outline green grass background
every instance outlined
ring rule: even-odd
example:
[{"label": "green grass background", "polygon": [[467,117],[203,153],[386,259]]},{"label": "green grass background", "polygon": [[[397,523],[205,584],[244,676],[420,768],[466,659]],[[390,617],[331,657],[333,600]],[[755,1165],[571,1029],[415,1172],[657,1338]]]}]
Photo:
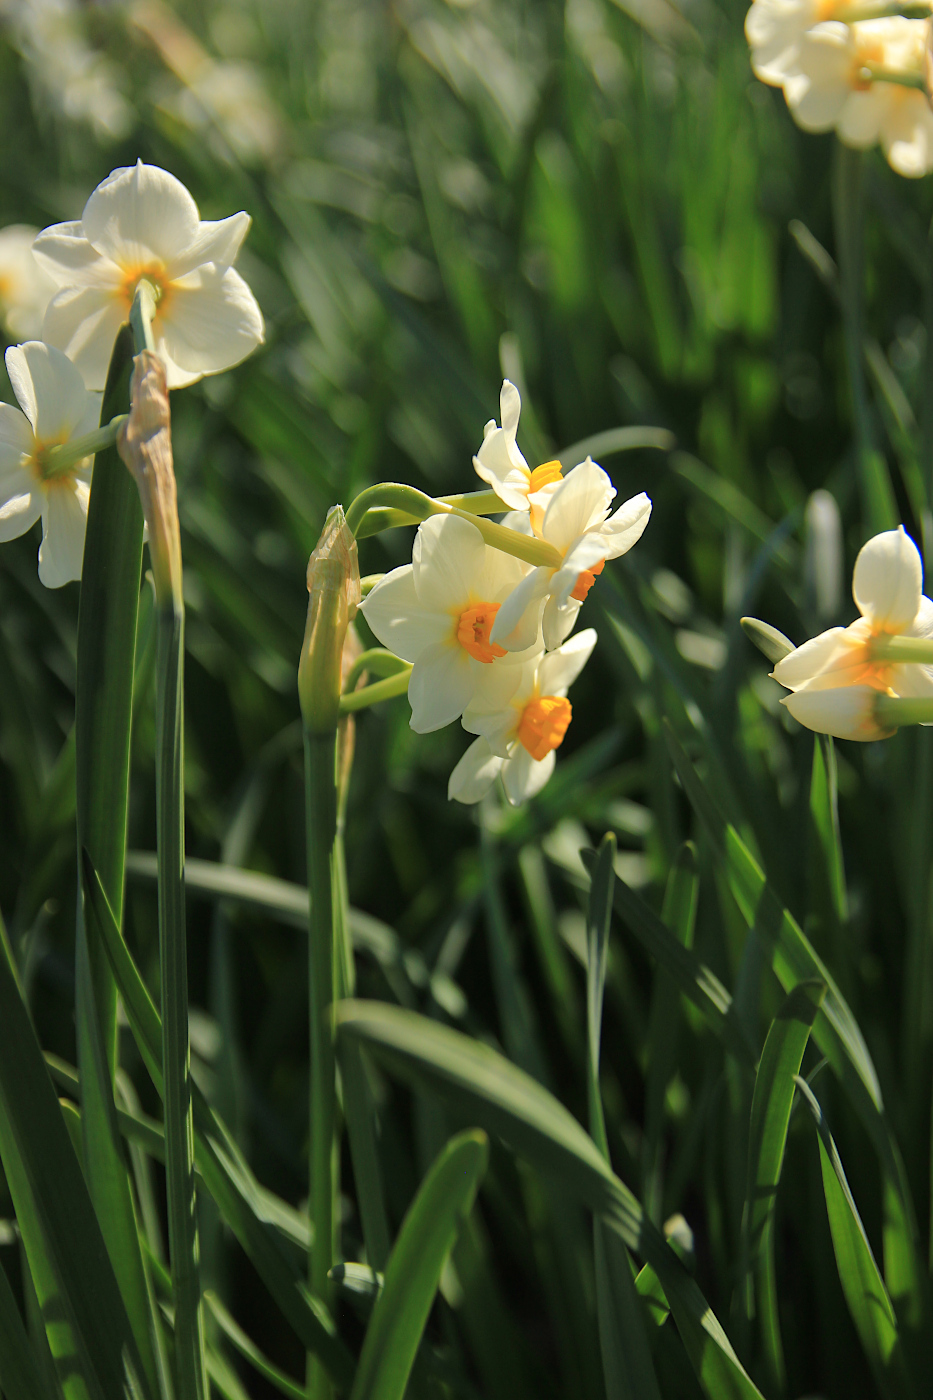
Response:
[{"label": "green grass background", "polygon": [[[215,112],[194,104],[123,4],[82,6],[73,20],[126,99],[127,131],[109,140],[72,115],[9,14],[0,44],[0,223],[74,219],[97,181],[140,156],[185,181],[208,219],[246,208],[254,224],[239,265],[265,310],[268,342],[243,366],[172,396],[187,610],[187,854],[304,882],[301,744],[295,675],[306,604],[304,569],[328,506],[379,480],[404,480],[436,495],[475,487],[471,462],[505,373],[523,390],[520,444],[533,464],[596,432],[642,423],[671,429],[678,449],[602,456],[622,499],[646,489],[655,509],[642,543],[600,578],[580,619],[600,629],[599,648],[573,693],[574,718],[553,783],[526,811],[469,810],[446,801],[447,775],[468,742],[459,727],[415,737],[402,699],[359,718],[346,837],[351,903],[395,929],[403,952],[389,970],[360,954],[358,995],[402,1001],[500,1046],[586,1117],[584,979],[579,963],[586,880],[578,850],[616,831],[620,874],[657,908],[678,845],[698,830],[672,772],[659,721],[711,736],[721,761],[714,774],[782,900],[798,917],[847,996],[872,1048],[924,1235],[928,1234],[933,967],[930,958],[930,735],[911,730],[880,746],[837,745],[849,917],[835,913],[808,801],[813,738],[784,717],[765,661],[743,640],[736,619],[752,611],[799,640],[851,616],[850,565],[871,529],[860,514],[839,312],[787,227],[797,219],[832,253],[832,137],[806,137],[750,71],[741,5],[711,0],[397,0],[186,4],[183,21],[215,61],[255,64],[275,131],[274,150],[244,156]],[[42,590],[33,535],[0,548],[0,903],[18,952],[44,1047],[74,1062],[74,779],[71,747],[78,589]],[[491,1167],[428,1332],[456,1378],[448,1393],[500,1398],[602,1395],[589,1234],[575,1211],[495,1145]],[[307,1105],[305,954],[301,930],[227,904],[191,899],[189,953],[196,1072],[266,1184],[295,1203],[304,1193]],[[696,1277],[757,1379],[758,1344],[734,1317],[746,1164],[747,1101],[714,1037],[677,1002],[661,1037],[677,1054],[664,1105],[656,1220],[682,1212],[694,1232]],[[865,160],[867,329],[878,345],[889,398],[875,397],[872,426],[890,465],[902,519],[915,537],[926,339],[930,183],[899,180],[876,152]],[[792,1395],[874,1396],[836,1273],[811,1123],[793,1118],[778,1211],[778,1283]],[[603,1048],[604,1101],[615,1170],[642,1194],[654,967],[620,922],[613,930]],[[779,1004],[775,981],[756,965],[713,851],[701,836],[697,953],[736,995],[756,1046]],[[379,1080],[381,1158],[395,1228],[431,1158],[457,1124],[433,1102]],[[235,1245],[204,1207],[204,1278],[277,1363],[299,1373],[299,1349]],[[829,1072],[815,1081],[877,1258],[882,1256],[880,1176],[869,1142]],[[130,849],[154,849],[152,637],[143,632],[134,733]],[[817,593],[804,508],[814,489],[830,490],[841,511],[844,551],[828,606]],[[153,885],[130,875],[127,937],[152,988],[159,972]],[[670,1323],[658,1334],[656,1360],[665,1398],[700,1394]],[[361,544],[362,572],[383,571],[408,558],[412,533],[400,531]],[[342,1257],[359,1258],[360,1225],[347,1169]],[[151,1113],[156,1106],[126,1031],[123,1058]],[[0,1259],[16,1279],[17,1253],[9,1230],[0,1235]]]}]

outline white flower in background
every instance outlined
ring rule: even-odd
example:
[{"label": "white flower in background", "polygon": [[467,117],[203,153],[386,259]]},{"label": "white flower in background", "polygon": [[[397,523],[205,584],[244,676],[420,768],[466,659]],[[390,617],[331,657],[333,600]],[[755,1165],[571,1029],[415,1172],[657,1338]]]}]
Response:
[{"label": "white flower in background", "polygon": [[8,374],[21,409],[0,402],[0,543],[21,536],[40,518],[44,528],[39,553],[39,578],[46,587],[57,588],[81,576],[91,474],[93,458],[84,458],[66,472],[50,475],[49,449],[91,432],[98,426],[102,395],[87,391],[78,370],[62,352],[37,340],[7,349],[5,358]]},{"label": "white flower in background", "polygon": [[[538,536],[556,547],[563,560],[559,567],[538,566],[525,577],[503,605],[491,632],[493,641],[511,650],[510,636],[520,620],[539,600],[547,599],[543,615],[543,632],[546,649],[551,651],[561,644],[573,628],[580,606],[607,559],[617,558],[628,551],[642,535],[651,513],[651,502],[645,492],[631,498],[610,515],[610,504],[617,493],[604,470],[587,457],[558,484],[547,506]],[[515,512],[502,523],[520,530],[527,518]]]},{"label": "white flower in background", "polygon": [[[749,13],[745,29],[753,46],[752,59],[757,76],[782,88],[795,120],[805,130],[819,132],[834,129],[844,144],[862,149],[880,143],[892,168],[906,177],[918,177],[933,169],[933,115],[924,92],[897,82],[872,79],[872,73],[922,78],[929,21],[894,16],[848,24],[831,18],[844,9],[838,5],[765,4],[760,0]],[[808,18],[818,11],[819,23]],[[767,45],[762,36],[771,35]]]},{"label": "white flower in background", "polygon": [[114,140],[126,136],[134,123],[134,111],[119,88],[119,71],[106,56],[90,46],[83,29],[84,21],[82,7],[73,0],[0,0],[0,15],[11,28],[13,40],[27,62],[30,81],[40,90],[44,104],[51,104],[69,119],[87,122],[99,139]]},{"label": "white flower in background", "polygon": [[873,700],[879,691],[904,698],[933,697],[933,666],[916,663],[896,663],[873,659],[872,642],[887,637],[933,637],[933,603],[922,594],[922,562],[916,546],[902,527],[882,533],[865,543],[857,558],[853,578],[853,596],[862,616],[846,628],[833,627],[791,652],[776,665],[772,677],[794,693],[782,701],[802,725],[845,738],[876,739],[890,732],[880,730],[872,715]]},{"label": "white flower in background", "polygon": [[32,339],[40,334],[45,310],[56,289],[55,285],[40,266],[32,251],[32,245],[38,230],[28,225],[10,225],[0,230],[0,314],[4,325],[17,340]]},{"label": "white flower in background", "polygon": [[521,406],[519,390],[506,378],[500,392],[501,428],[492,419],[484,426],[484,441],[473,461],[477,474],[490,485],[503,502],[513,511],[529,511],[533,533],[539,534],[547,506],[562,478],[562,467],[559,461],[551,461],[531,470],[517,446],[516,438]]},{"label": "white flower in background", "polygon": [[573,715],[566,693],[588,660],[596,641],[596,632],[589,628],[536,661],[528,661],[521,669],[517,686],[513,686],[512,668],[499,668],[461,718],[465,729],[480,736],[468,749],[451,774],[447,797],[466,803],[479,802],[501,773],[508,800],[515,806],[539,792],[553,772],[557,752]]},{"label": "white flower in background", "polygon": [[859,0],[756,0],[746,15],[745,34],[751,50],[751,63],[756,76],[765,83],[782,87],[786,79],[799,71],[799,58],[801,41],[806,33],[820,23],[833,20],[842,12],[851,13],[860,9]]},{"label": "white flower in background", "polygon": [[493,671],[504,665],[518,685],[520,662],[538,647],[540,605],[516,621],[515,635],[509,638],[518,656],[491,642],[490,633],[501,605],[519,583],[528,567],[512,556],[486,546],[476,527],[460,517],[437,515],[421,523],[415,539],[412,564],[394,569],[375,587],[360,607],[379,642],[413,665],[408,692],[412,710],[411,727],[422,734],[442,727],[460,716]]},{"label": "white flower in background", "polygon": [[156,350],[166,366],[169,388],[180,388],[240,363],[264,338],[263,318],[251,290],[232,266],[251,221],[243,211],[220,221],[201,221],[195,202],[183,184],[167,171],[141,163],[116,170],[91,194],[80,221],[55,225],[38,235],[33,251],[59,287],[45,314],[44,339],[65,351],[81,371],[89,388],[103,388],[117,330],[127,318],[138,285],[144,278],[152,284],[158,301],[152,327]]}]

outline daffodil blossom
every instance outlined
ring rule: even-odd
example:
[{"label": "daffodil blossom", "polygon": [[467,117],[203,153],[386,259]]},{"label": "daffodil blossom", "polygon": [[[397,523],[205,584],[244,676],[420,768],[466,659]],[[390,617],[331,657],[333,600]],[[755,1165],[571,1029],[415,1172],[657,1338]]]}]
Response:
[{"label": "daffodil blossom", "polygon": [[515,589],[529,568],[512,556],[486,546],[476,527],[460,517],[439,515],[425,520],[415,538],[412,563],[389,572],[360,606],[368,625],[382,644],[413,665],[408,690],[412,710],[411,727],[422,734],[442,727],[460,716],[493,671],[504,665],[517,674],[518,663],[539,652],[540,604],[531,607],[516,619],[512,635],[507,638],[516,654],[491,641],[490,633],[502,603]]},{"label": "daffodil blossom", "polygon": [[479,736],[456,765],[449,781],[448,798],[471,804],[480,800],[501,773],[508,800],[515,806],[538,793],[554,771],[557,747],[561,745],[573,713],[565,694],[588,660],[596,641],[596,631],[587,628],[553,651],[518,668],[499,668],[461,718],[464,729]]},{"label": "daffodil blossom", "polygon": [[166,171],[141,163],[116,170],[91,194],[80,221],[55,225],[39,234],[33,252],[59,288],[45,313],[44,339],[66,352],[80,370],[89,389],[103,389],[116,333],[127,317],[139,282],[147,280],[155,291],[156,309],[152,327],[156,351],[166,365],[168,388],[179,388],[240,363],[264,338],[263,318],[251,290],[232,266],[251,222],[243,211],[217,222],[201,221],[196,204],[182,183]]},{"label": "daffodil blossom", "polygon": [[[622,556],[637,542],[646,527],[653,506],[645,492],[631,498],[610,515],[610,503],[617,494],[608,475],[588,457],[559,483],[548,504],[538,536],[558,549],[563,561],[558,568],[539,566],[526,576],[503,604],[492,630],[491,641],[511,650],[514,645],[510,637],[519,622],[539,600],[546,599],[543,616],[543,635],[547,651],[557,648],[571,632],[581,604],[606,560]],[[529,530],[528,518],[516,511],[502,522],[512,528]]]},{"label": "daffodil blossom", "polygon": [[780,80],[795,121],[806,130],[817,132],[834,128],[842,143],[861,149],[880,143],[893,170],[912,179],[933,170],[933,114],[923,91],[891,81],[873,81],[871,73],[921,77],[929,22],[895,16],[849,24],[831,20],[815,25],[800,36],[795,58]]},{"label": "daffodil blossom", "polygon": [[521,405],[519,390],[506,378],[500,392],[501,428],[492,419],[484,426],[484,441],[473,461],[477,474],[490,485],[505,505],[514,511],[529,511],[533,533],[539,533],[546,508],[562,478],[562,467],[559,461],[550,461],[531,470],[517,446],[516,437]]},{"label": "daffodil blossom", "polygon": [[57,588],[81,576],[92,462],[87,456],[66,471],[56,472],[48,450],[94,431],[99,419],[101,395],[87,391],[80,373],[61,351],[36,341],[8,348],[4,361],[20,408],[0,402],[0,543],[21,536],[41,517],[43,534],[39,552],[39,578],[46,587]]},{"label": "daffodil blossom", "polygon": [[41,331],[45,309],[57,287],[40,266],[32,251],[32,246],[38,230],[26,225],[10,225],[0,230],[0,311],[4,325],[14,337],[24,340],[37,336]]},{"label": "daffodil blossom", "polygon": [[809,728],[847,738],[876,739],[892,732],[878,727],[871,705],[879,692],[903,698],[933,698],[933,665],[891,660],[884,655],[885,640],[898,637],[933,638],[933,603],[922,594],[922,562],[916,546],[902,527],[879,534],[865,544],[857,557],[853,578],[853,595],[861,616],[849,626],[829,629],[788,654],[776,665],[772,676],[793,693],[781,701],[802,724]]},{"label": "daffodil blossom", "polygon": [[786,80],[799,73],[800,45],[806,33],[820,23],[833,20],[841,13],[859,11],[859,0],[755,0],[745,18],[745,32],[751,51],[751,62],[754,73],[762,81],[773,86],[783,86]]}]

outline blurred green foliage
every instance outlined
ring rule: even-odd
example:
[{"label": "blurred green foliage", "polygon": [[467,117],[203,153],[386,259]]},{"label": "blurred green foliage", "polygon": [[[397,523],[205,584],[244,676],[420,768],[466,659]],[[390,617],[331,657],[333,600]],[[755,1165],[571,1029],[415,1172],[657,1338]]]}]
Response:
[{"label": "blurred green foliage", "polygon": [[[187,853],[304,883],[301,747],[295,674],[306,603],[304,569],[328,507],[378,480],[404,480],[435,494],[473,488],[471,460],[505,374],[522,389],[522,450],[538,462],[598,432],[641,423],[670,428],[678,448],[604,456],[621,498],[646,489],[655,507],[639,547],[602,576],[584,610],[601,642],[573,697],[574,719],[554,780],[527,812],[447,805],[446,777],[467,742],[458,728],[415,737],[402,700],[360,717],[346,829],[351,903],[396,931],[400,949],[358,959],[358,995],[401,1001],[497,1044],[586,1119],[583,847],[617,833],[617,872],[658,909],[670,863],[695,824],[669,761],[660,720],[701,741],[709,780],[838,981],[868,1039],[924,1232],[930,1227],[930,1076],[933,1029],[930,894],[932,748],[925,730],[836,753],[848,895],[840,902],[811,790],[812,739],[782,715],[778,689],[737,627],[742,612],[765,616],[797,641],[853,614],[845,580],[868,528],[860,518],[839,312],[789,223],[832,252],[831,137],[805,137],[749,69],[741,6],[728,0],[242,0],[52,6],[17,0],[0,10],[0,224],[75,219],[97,181],[138,157],[171,170],[192,190],[206,219],[248,209],[254,225],[239,265],[264,307],[268,342],[249,362],[172,399],[187,594]],[[42,589],[33,535],[0,548],[0,903],[20,955],[43,1045],[73,1063],[75,865],[72,725],[78,587]],[[696,1276],[756,1379],[762,1354],[739,1305],[749,1089],[691,1007],[669,1001],[680,1027],[654,1145],[644,1139],[659,974],[621,922],[612,929],[601,1077],[612,1163],[647,1204],[658,1224],[680,1212],[693,1231]],[[577,1214],[496,1146],[429,1333],[455,1395],[596,1397],[602,1393],[590,1237]],[[189,942],[196,1074],[237,1135],[261,1181],[295,1203],[302,1197],[307,1132],[305,958],[301,930],[266,913],[192,895]],[[903,521],[921,540],[918,427],[926,409],[929,185],[900,181],[875,153],[866,159],[867,318],[876,357],[872,430],[890,462]],[[874,1396],[836,1274],[811,1123],[794,1113],[779,1196],[776,1246],[778,1295],[791,1394]],[[734,993],[756,1054],[779,1003],[778,986],[751,944],[710,842],[701,835],[695,951]],[[381,1153],[393,1229],[454,1123],[434,1102],[376,1080]],[[205,1279],[274,1361],[297,1374],[301,1354],[244,1259],[204,1206]],[[883,1257],[881,1176],[864,1131],[828,1073],[816,1085],[877,1259]],[[152,646],[146,594],[142,615],[129,846],[154,849]],[[153,887],[136,872],[128,890],[128,938],[152,987],[158,966]],[[666,1398],[699,1394],[671,1323],[656,1336],[656,1365]],[[805,504],[815,489],[830,490],[842,513],[844,557],[828,565]],[[364,574],[405,561],[411,532],[399,531],[361,544]],[[360,1258],[360,1227],[347,1163],[342,1257]],[[127,1035],[123,1056],[150,1113],[156,1105]]]}]

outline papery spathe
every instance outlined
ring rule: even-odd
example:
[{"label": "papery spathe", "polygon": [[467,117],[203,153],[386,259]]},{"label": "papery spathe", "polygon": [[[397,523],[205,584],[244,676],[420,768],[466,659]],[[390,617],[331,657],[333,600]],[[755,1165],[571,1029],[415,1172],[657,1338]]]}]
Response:
[{"label": "papery spathe", "polygon": [[218,222],[202,221],[195,203],[184,185],[167,171],[141,163],[116,170],[91,194],[80,221],[55,225],[41,233],[34,244],[35,255],[59,288],[48,308],[44,323],[44,339],[65,351],[81,371],[89,388],[103,389],[116,333],[128,315],[138,285],[144,278],[153,285],[157,301],[153,325],[154,347],[166,366],[169,389],[181,387],[240,363],[264,338],[263,318],[251,290],[232,266],[251,221],[242,211]]},{"label": "papery spathe", "polygon": [[42,540],[39,551],[39,578],[46,587],[56,588],[81,577],[92,464],[92,458],[81,459],[70,471],[49,477],[47,450],[89,433],[97,427],[102,395],[87,391],[79,371],[61,351],[40,342],[29,342],[6,350],[6,366],[20,409],[0,402],[0,543],[21,536],[41,518]]}]

